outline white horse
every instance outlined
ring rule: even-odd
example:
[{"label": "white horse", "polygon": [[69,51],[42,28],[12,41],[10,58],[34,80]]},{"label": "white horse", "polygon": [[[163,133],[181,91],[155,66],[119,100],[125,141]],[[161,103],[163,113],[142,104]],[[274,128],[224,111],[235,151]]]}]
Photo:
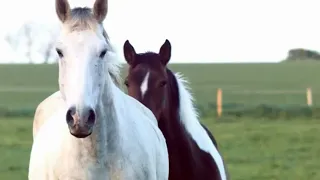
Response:
[{"label": "white horse", "polygon": [[[161,132],[157,126],[157,121],[152,112],[136,100],[122,92],[113,81],[109,71],[120,67],[111,56],[111,46],[106,33],[102,25],[107,13],[107,0],[96,0],[93,9],[85,8],[77,8],[71,9],[67,0],[56,0],[56,12],[62,24],[61,35],[56,49],[59,56],[59,89],[65,103],[46,120],[35,136],[31,151],[28,180],[113,180],[117,179],[130,180],[168,180],[168,156],[166,142]],[[116,75],[120,78],[120,72]]]}]

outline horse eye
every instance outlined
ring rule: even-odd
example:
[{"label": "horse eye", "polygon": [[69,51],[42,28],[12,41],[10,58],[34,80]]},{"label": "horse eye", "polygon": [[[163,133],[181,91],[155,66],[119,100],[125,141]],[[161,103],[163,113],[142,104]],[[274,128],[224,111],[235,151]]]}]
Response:
[{"label": "horse eye", "polygon": [[104,58],[104,57],[106,54],[107,50],[106,49],[102,51],[99,56],[100,58]]},{"label": "horse eye", "polygon": [[161,81],[159,85],[161,86],[159,87],[162,87],[166,85],[168,83],[165,81]]},{"label": "horse eye", "polygon": [[128,87],[129,87],[129,85],[128,80],[125,80],[124,84]]},{"label": "horse eye", "polygon": [[57,48],[56,47],[56,51],[59,57],[62,58],[63,58],[63,54],[61,50]]}]

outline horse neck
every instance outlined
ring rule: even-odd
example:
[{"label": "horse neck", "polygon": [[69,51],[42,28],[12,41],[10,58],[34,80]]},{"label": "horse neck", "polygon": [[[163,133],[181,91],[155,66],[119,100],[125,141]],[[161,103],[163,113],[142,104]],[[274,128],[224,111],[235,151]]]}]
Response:
[{"label": "horse neck", "polygon": [[106,81],[100,102],[99,104],[97,116],[99,117],[98,121],[100,121],[100,122],[99,126],[96,126],[100,129],[96,132],[101,132],[101,137],[104,137],[103,141],[107,143],[107,149],[115,149],[115,138],[118,137],[117,135],[119,131],[118,124],[117,115],[115,105],[117,98],[115,97],[118,97],[116,91],[119,91],[119,89],[115,84],[111,78],[111,76],[107,75]]}]

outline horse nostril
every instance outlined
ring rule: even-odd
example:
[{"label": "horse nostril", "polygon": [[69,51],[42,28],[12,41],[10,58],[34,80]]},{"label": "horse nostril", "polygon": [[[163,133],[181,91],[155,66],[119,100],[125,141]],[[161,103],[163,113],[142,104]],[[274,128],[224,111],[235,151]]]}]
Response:
[{"label": "horse nostril", "polygon": [[72,126],[74,124],[74,120],[73,117],[76,111],[75,112],[75,107],[71,107],[67,112],[66,114],[66,118],[67,124]]},{"label": "horse nostril", "polygon": [[94,110],[91,109],[89,110],[88,121],[87,120],[88,124],[92,125],[96,122],[95,121],[96,116]]}]

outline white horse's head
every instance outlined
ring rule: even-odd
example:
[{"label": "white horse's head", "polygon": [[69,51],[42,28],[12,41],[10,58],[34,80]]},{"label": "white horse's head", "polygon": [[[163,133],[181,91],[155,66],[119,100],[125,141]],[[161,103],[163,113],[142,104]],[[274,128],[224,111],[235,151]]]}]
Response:
[{"label": "white horse's head", "polygon": [[106,61],[108,61],[107,55],[110,49],[110,45],[105,31],[102,24],[107,14],[108,7],[107,0],[96,0],[93,9],[87,8],[77,8],[71,9],[67,0],[56,0],[56,12],[62,24],[62,30],[56,48],[59,58],[59,86],[63,97],[68,107],[66,119],[71,134],[79,138],[85,138],[91,134],[96,120],[96,111],[104,89],[105,83],[110,76],[106,73],[108,69]]}]

